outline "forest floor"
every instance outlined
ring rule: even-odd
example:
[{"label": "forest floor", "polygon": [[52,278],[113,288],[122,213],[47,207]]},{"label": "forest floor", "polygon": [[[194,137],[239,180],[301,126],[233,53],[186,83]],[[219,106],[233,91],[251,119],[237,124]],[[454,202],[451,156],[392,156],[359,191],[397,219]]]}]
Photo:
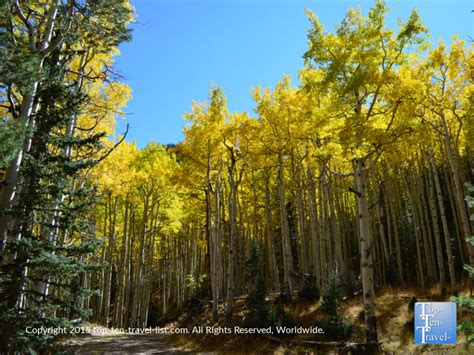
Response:
[{"label": "forest floor", "polygon": [[[381,354],[474,354],[474,346],[469,345],[464,334],[457,331],[457,345],[429,345],[421,346],[414,343],[414,325],[413,302],[415,297],[418,302],[428,301],[435,302],[451,301],[449,296],[441,297],[436,289],[431,290],[422,294],[418,290],[410,289],[385,288],[377,292],[377,326],[382,350]],[[327,354],[350,353],[342,347],[314,345],[309,345],[308,342],[327,342],[323,335],[298,335],[271,339],[267,337],[251,335],[222,334],[217,336],[210,334],[199,335],[191,334],[183,335],[169,335],[164,339],[185,349],[197,352],[208,352],[254,354],[266,353],[281,354]],[[320,309],[321,301],[305,301],[299,300],[295,297],[293,301],[284,306],[285,313],[292,319],[297,326],[314,327],[321,323],[324,314]],[[354,330],[351,338],[347,342],[363,344],[365,335],[362,297],[359,295],[353,298],[344,300],[341,305],[341,310],[348,323],[352,324]],[[185,325],[189,328],[200,325],[223,326],[223,322],[213,322],[211,318],[211,310],[207,306],[198,314],[191,314],[181,317],[180,321],[167,325],[177,327]],[[244,299],[238,299],[234,308],[234,324],[244,324],[247,311]],[[458,325],[463,321],[469,320],[474,322],[474,315],[465,310],[457,308],[457,319]],[[352,354],[366,354],[364,350],[350,352]],[[220,319],[224,319],[224,312],[223,307],[220,311]],[[467,287],[461,294],[468,295]],[[273,300],[271,295],[267,300]]]},{"label": "forest floor", "polygon": [[104,331],[93,334],[87,334],[70,339],[61,345],[66,352],[71,352],[75,354],[89,354],[93,355],[98,354],[180,354],[185,352],[181,348],[173,346],[164,340],[164,335],[160,334],[128,334],[109,332],[104,328],[100,328]]},{"label": "forest floor", "polygon": [[[64,348],[76,354],[157,354],[164,353],[261,354],[267,353],[280,354],[324,354],[349,353],[336,347],[332,347],[308,345],[307,341],[326,342],[323,335],[298,335],[280,338],[251,335],[223,334],[185,334],[177,335],[112,333],[103,327],[104,330],[71,339],[64,344]],[[465,335],[457,331],[457,345],[415,345],[413,339],[413,312],[412,304],[414,296],[419,301],[449,301],[449,297],[439,297],[435,289],[421,295],[417,290],[389,288],[379,290],[377,297],[377,317],[379,337],[384,354],[474,354],[473,348],[468,345]],[[311,327],[317,326],[322,320],[323,314],[320,310],[321,301],[302,301],[295,298],[284,306],[284,311],[298,326]],[[364,329],[362,300],[360,296],[344,300],[341,305],[341,309],[347,321],[353,325],[354,331],[350,341],[354,343],[364,343]],[[210,305],[205,305],[199,312],[185,313],[177,321],[160,326],[172,328],[183,327],[190,329],[196,326],[224,327],[223,322],[212,322]],[[234,325],[245,324],[246,311],[245,298],[241,297],[236,300],[234,311]],[[474,321],[472,314],[458,308],[457,313],[458,324],[466,320]],[[223,319],[224,308],[220,308],[220,319]],[[271,295],[267,299],[271,301],[276,297]],[[364,352],[351,352],[351,354],[364,353]]]}]

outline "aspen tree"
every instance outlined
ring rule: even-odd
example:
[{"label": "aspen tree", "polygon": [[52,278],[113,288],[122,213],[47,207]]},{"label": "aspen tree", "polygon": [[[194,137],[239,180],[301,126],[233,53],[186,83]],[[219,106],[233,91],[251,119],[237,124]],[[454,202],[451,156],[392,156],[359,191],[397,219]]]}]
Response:
[{"label": "aspen tree", "polygon": [[[343,21],[338,26],[335,34],[326,33],[315,15],[308,10],[308,14],[312,27],[308,32],[309,48],[305,55],[307,66],[302,76],[308,91],[316,90],[315,86],[329,95],[335,95],[329,115],[333,115],[336,134],[328,135],[326,139],[342,145],[343,154],[352,157],[352,172],[337,175],[355,177],[353,190],[357,203],[357,207],[361,256],[360,261],[364,303],[366,334],[366,343],[377,344],[373,264],[373,244],[370,217],[368,209],[368,189],[367,182],[368,174],[374,167],[386,146],[395,140],[404,131],[397,129],[397,111],[406,95],[392,86],[394,82],[402,82],[398,75],[399,67],[406,64],[406,46],[420,43],[419,35],[424,31],[419,17],[416,12],[412,13],[406,23],[402,25],[398,34],[384,28],[386,8],[382,2],[378,2],[369,12],[368,17],[362,17],[360,10],[350,10]],[[376,116],[382,104],[387,108],[378,121]],[[337,126],[337,116],[343,116],[342,122]],[[329,153],[325,159],[332,158]],[[317,79],[310,79],[311,74]],[[345,112],[353,111],[352,115]]]}]

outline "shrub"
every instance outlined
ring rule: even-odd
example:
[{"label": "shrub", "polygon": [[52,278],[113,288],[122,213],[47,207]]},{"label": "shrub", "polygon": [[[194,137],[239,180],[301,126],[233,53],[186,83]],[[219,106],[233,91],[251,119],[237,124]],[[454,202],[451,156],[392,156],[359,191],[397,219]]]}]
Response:
[{"label": "shrub", "polygon": [[273,324],[273,317],[271,308],[269,303],[266,299],[266,291],[262,273],[262,268],[263,260],[261,248],[257,240],[253,240],[251,245],[250,254],[246,264],[247,286],[249,290],[249,294],[246,300],[246,304],[248,311],[245,322],[247,326],[258,327],[267,327]]},{"label": "shrub", "polygon": [[309,300],[313,301],[321,299],[320,298],[320,291],[318,287],[317,286],[316,278],[313,276],[307,276],[309,277],[305,277],[302,289],[300,290],[298,295],[300,299],[305,300]]},{"label": "shrub", "polygon": [[246,300],[246,305],[248,309],[248,312],[245,323],[249,326],[256,327],[267,327],[273,324],[273,316],[271,308],[269,303],[266,299],[266,291],[263,283],[259,283],[256,288],[249,295]]}]

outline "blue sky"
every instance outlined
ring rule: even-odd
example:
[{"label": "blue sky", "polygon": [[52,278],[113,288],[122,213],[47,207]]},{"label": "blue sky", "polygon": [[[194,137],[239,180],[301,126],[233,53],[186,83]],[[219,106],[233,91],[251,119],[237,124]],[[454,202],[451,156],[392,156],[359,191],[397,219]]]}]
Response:
[{"label": "blue sky", "polygon": [[[137,23],[132,25],[133,40],[120,46],[121,56],[117,57],[115,69],[132,89],[133,97],[125,109],[130,129],[128,140],[136,140],[139,147],[143,147],[151,140],[161,143],[176,143],[183,139],[182,128],[186,122],[181,116],[190,110],[192,101],[206,101],[211,82],[221,86],[227,97],[228,108],[232,111],[247,111],[253,115],[254,106],[250,92],[251,86],[274,86],[286,73],[296,78],[297,71],[303,66],[302,56],[306,49],[306,34],[309,23],[304,12],[305,7],[313,10],[328,30],[341,21],[348,8],[360,6],[365,14],[372,5],[373,1],[327,0],[131,0],[137,14]],[[387,2],[392,9],[388,16],[388,26],[395,27],[398,19],[406,19],[413,8],[417,8],[434,41],[441,37],[448,41],[451,36],[456,33],[465,40],[474,35],[474,0],[444,0],[392,1]],[[120,122],[118,132],[123,131],[124,122]]]}]

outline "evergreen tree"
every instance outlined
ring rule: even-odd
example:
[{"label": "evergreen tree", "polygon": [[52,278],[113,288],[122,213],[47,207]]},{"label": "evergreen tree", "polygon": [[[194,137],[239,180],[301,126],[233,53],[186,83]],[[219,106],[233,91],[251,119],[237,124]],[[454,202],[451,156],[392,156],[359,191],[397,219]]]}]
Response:
[{"label": "evergreen tree", "polygon": [[[60,153],[71,148],[75,151],[98,151],[102,133],[85,138],[69,137],[64,133],[71,117],[77,115],[87,97],[74,91],[64,80],[64,67],[49,63],[50,67],[49,80],[42,85],[39,91],[39,97],[43,104],[36,114],[36,128],[32,136],[32,148],[25,154],[21,172],[22,180],[19,186],[18,201],[11,210],[15,223],[9,233],[11,241],[4,250],[6,255],[16,255],[15,260],[3,265],[0,283],[2,298],[1,309],[2,333],[5,338],[10,340],[9,348],[30,351],[50,347],[53,336],[49,335],[40,336],[24,332],[27,326],[40,327],[65,327],[70,324],[69,319],[86,317],[88,311],[78,308],[80,298],[88,295],[79,283],[79,277],[91,268],[83,258],[97,248],[85,218],[87,209],[95,202],[94,189],[79,181],[84,171],[91,168],[98,161],[86,158],[77,159]],[[54,287],[54,292],[48,291],[48,287]],[[57,55],[50,61],[58,61]],[[54,213],[57,217],[51,218]]]},{"label": "evergreen tree", "polygon": [[246,269],[249,294],[246,300],[246,305],[249,311],[245,321],[249,326],[256,327],[264,327],[272,324],[272,314],[270,305],[268,301],[266,301],[266,294],[265,283],[263,277],[263,264],[262,251],[257,240],[253,239],[251,243],[250,254],[247,261]]},{"label": "evergreen tree", "polygon": [[[83,287],[82,277],[93,269],[89,256],[97,247],[95,232],[87,221],[89,208],[96,202],[96,189],[88,180],[90,170],[108,154],[103,146],[105,133],[95,129],[80,130],[79,117],[89,110],[93,102],[87,93],[95,82],[107,81],[109,68],[100,69],[103,73],[91,71],[84,73],[84,68],[101,55],[100,62],[123,40],[130,38],[126,25],[132,16],[128,2],[89,1],[79,2],[70,0],[27,4],[9,1],[2,9],[1,82],[7,93],[7,109],[2,111],[1,136],[8,137],[0,146],[0,161],[6,168],[1,187],[0,226],[2,240],[0,278],[0,351],[16,351],[31,352],[51,349],[56,338],[67,333],[73,319],[84,319],[90,311],[81,302],[90,292]],[[41,336],[26,331],[27,327],[60,329],[65,331]],[[40,43],[35,42],[35,32],[44,31]]]},{"label": "evergreen tree", "polygon": [[340,305],[343,295],[343,290],[339,275],[333,273],[331,276],[323,294],[323,300],[321,306],[321,310],[325,313],[326,317],[321,326],[324,329],[324,333],[328,338],[336,340],[349,340],[353,330],[351,325],[346,322],[345,318],[341,313]]},{"label": "evergreen tree", "polygon": [[311,275],[306,276],[305,274],[305,276],[302,289],[300,290],[298,295],[300,299],[307,300],[319,300],[320,296],[320,290],[317,285],[317,281],[315,277]]}]

